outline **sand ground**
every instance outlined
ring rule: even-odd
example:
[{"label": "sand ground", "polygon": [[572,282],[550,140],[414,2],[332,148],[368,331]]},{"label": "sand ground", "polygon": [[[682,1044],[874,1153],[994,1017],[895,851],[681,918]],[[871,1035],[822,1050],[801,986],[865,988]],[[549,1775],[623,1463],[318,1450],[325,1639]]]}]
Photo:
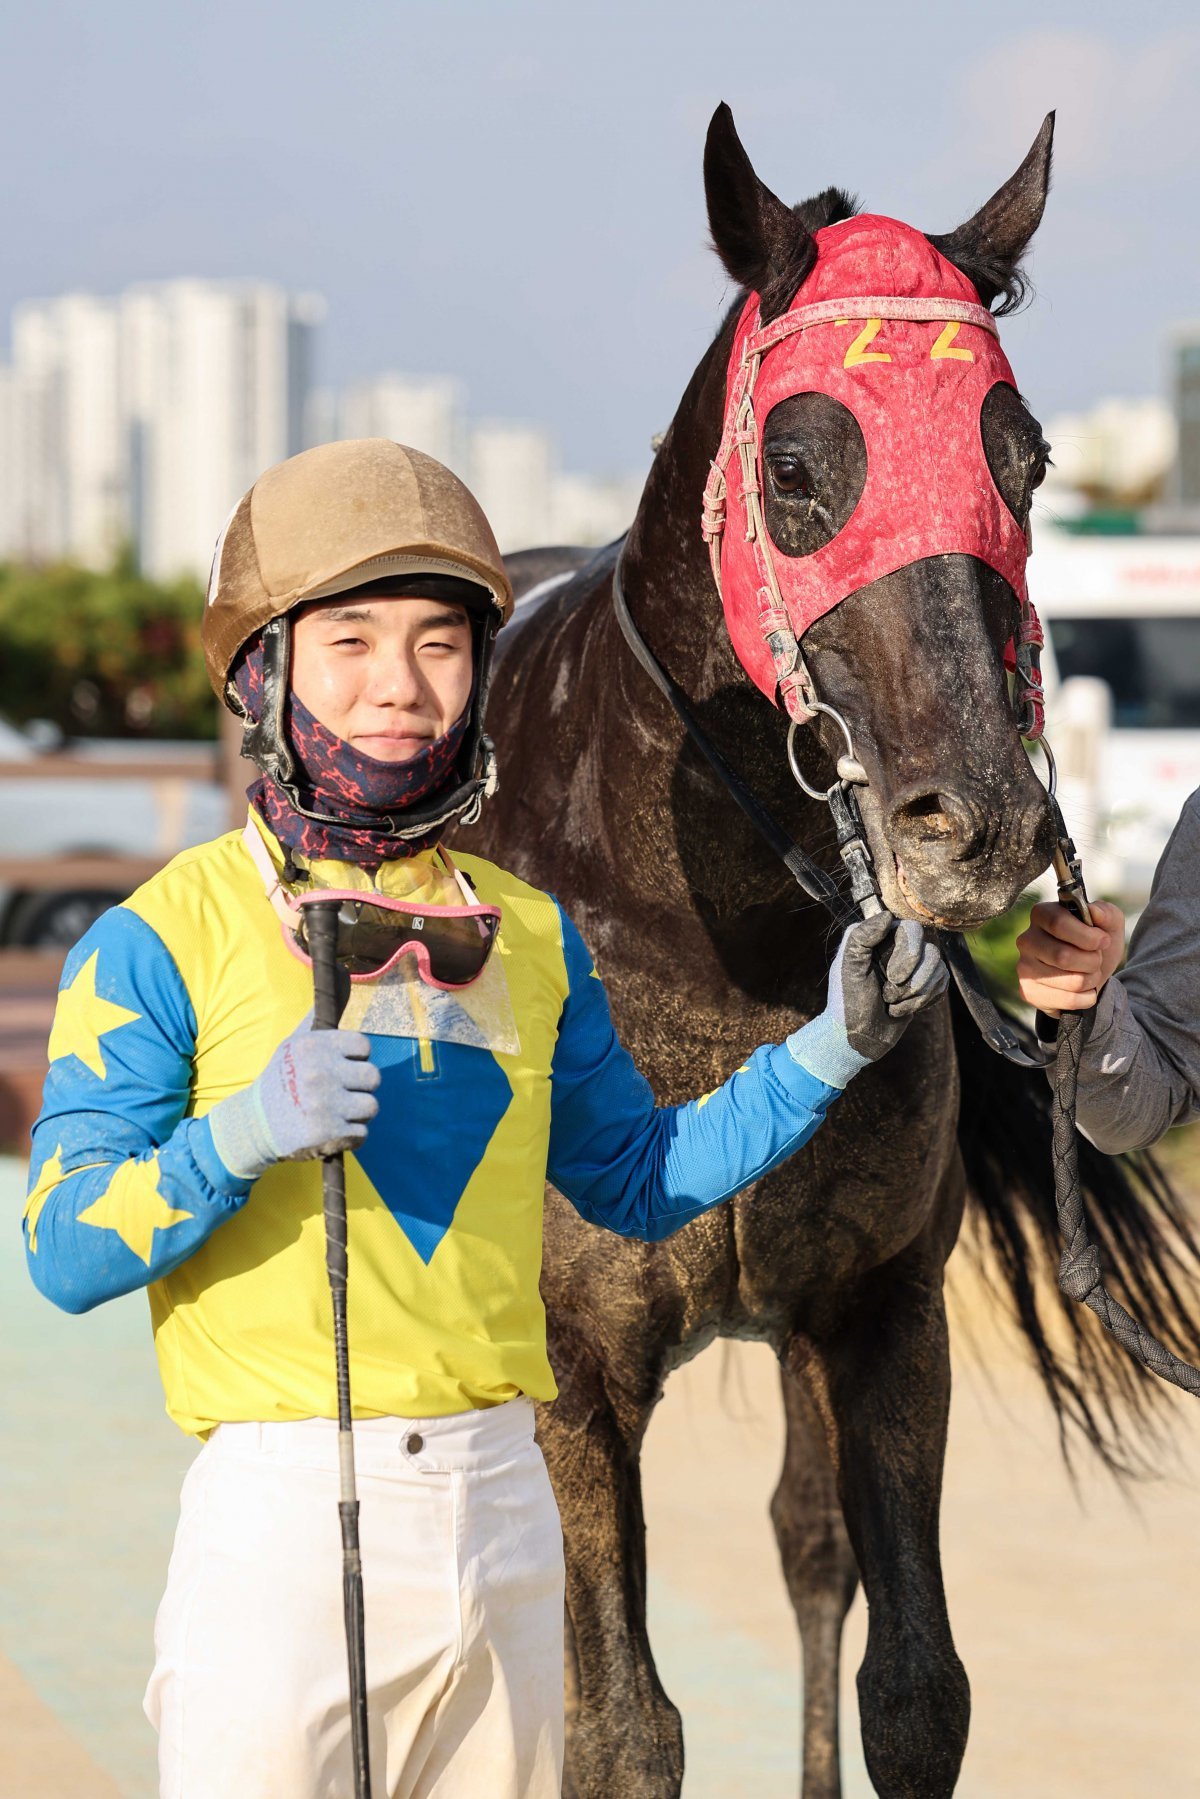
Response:
[{"label": "sand ground", "polygon": [[[954,1305],[971,1317],[980,1348],[968,1353],[959,1329],[943,1520],[944,1557],[951,1618],[974,1691],[972,1736],[958,1793],[979,1799],[1200,1799],[1200,1707],[1193,1698],[1200,1666],[1200,1413],[1182,1398],[1171,1401],[1182,1475],[1141,1490],[1134,1505],[1094,1470],[1085,1470],[1077,1497],[1063,1472],[1037,1385],[1000,1333],[983,1326],[978,1284],[958,1273]],[[19,1164],[0,1162],[0,1198],[11,1221],[0,1254],[0,1799],[152,1799],[154,1742],[140,1711],[155,1606],[169,1551],[179,1482],[191,1450],[162,1414],[144,1305],[139,1295],[78,1320],[57,1315],[30,1288],[14,1228],[23,1181]],[[781,1459],[782,1433],[773,1359],[760,1345],[717,1345],[672,1378],[650,1433],[645,1457],[652,1636],[666,1688],[683,1708],[688,1758],[685,1799],[793,1799],[798,1791],[800,1690],[797,1642],[765,1510]],[[852,1680],[865,1643],[865,1608],[857,1602],[848,1624],[843,1670],[845,1799],[865,1799],[872,1792],[859,1749]]]},{"label": "sand ground", "polygon": [[[1181,1467],[1178,1479],[1142,1488],[1131,1503],[1108,1478],[1084,1467],[1077,1494],[1064,1472],[1038,1383],[996,1337],[986,1332],[986,1364],[958,1355],[942,1516],[943,1554],[950,1618],[974,1690],[971,1736],[958,1791],[970,1799],[1195,1799],[1200,1793],[1200,1711],[1194,1697],[1200,1666],[1200,1422],[1185,1398],[1172,1399]],[[683,1593],[706,1640],[675,1642],[668,1614],[658,1660],[665,1686],[683,1709],[688,1750],[687,1799],[793,1799],[798,1791],[799,1673],[797,1639],[765,1510],[782,1458],[783,1437],[773,1356],[761,1345],[719,1345],[673,1376],[649,1436],[645,1458],[650,1564],[670,1593]],[[860,1596],[848,1620],[842,1669],[844,1799],[867,1799],[873,1790],[861,1759],[853,1678],[866,1644],[866,1610]],[[770,1745],[755,1740],[760,1719],[741,1702],[753,1680],[760,1706],[774,1692]]]}]

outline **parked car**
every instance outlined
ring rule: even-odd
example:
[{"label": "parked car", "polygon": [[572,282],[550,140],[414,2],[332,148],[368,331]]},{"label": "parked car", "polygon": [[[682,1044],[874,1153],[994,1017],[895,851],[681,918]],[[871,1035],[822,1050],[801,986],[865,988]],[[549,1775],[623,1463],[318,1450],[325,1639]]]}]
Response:
[{"label": "parked car", "polygon": [[[38,768],[27,780],[18,771],[0,776],[0,947],[65,948],[74,943],[101,913],[127,897],[138,877],[117,858],[165,862],[182,849],[220,834],[229,824],[227,791],[213,780],[214,746],[201,743],[77,739],[65,744],[50,727],[19,728],[0,718],[0,762]],[[15,861],[113,859],[112,871],[94,869],[87,884],[26,885],[6,871]],[[83,777],[71,769],[81,761],[101,766],[106,762],[123,764],[121,774]],[[49,773],[57,761],[63,763],[62,775]],[[140,772],[126,773],[131,762]]]}]

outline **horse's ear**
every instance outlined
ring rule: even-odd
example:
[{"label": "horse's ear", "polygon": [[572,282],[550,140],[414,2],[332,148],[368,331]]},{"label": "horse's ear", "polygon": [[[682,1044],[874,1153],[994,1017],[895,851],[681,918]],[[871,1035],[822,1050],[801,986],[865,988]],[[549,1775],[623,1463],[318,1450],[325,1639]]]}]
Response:
[{"label": "horse's ear", "polygon": [[929,237],[934,246],[974,283],[985,306],[990,306],[998,296],[1003,298],[997,314],[1012,313],[1025,297],[1028,284],[1020,265],[1022,257],[1042,218],[1050,183],[1055,114],[1048,114],[1031,149],[1017,171],[971,219],[947,235]]},{"label": "horse's ear", "polygon": [[764,322],[784,310],[815,260],[815,243],[803,222],[758,177],[737,134],[730,106],[722,102],[712,116],[705,145],[704,174],[708,214],[714,247],[734,282],[761,295]]}]

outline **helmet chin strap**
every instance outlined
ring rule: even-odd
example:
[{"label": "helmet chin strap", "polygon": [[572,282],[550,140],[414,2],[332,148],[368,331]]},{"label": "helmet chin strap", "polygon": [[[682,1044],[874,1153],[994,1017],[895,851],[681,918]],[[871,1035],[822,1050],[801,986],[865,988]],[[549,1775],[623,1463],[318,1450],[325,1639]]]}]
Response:
[{"label": "helmet chin strap", "polygon": [[[402,842],[425,835],[443,825],[475,823],[485,798],[491,798],[499,784],[494,744],[483,730],[494,643],[499,621],[492,608],[486,616],[471,616],[477,674],[472,713],[460,759],[461,767],[473,771],[448,792],[396,812],[379,814],[374,828]],[[283,792],[290,807],[301,817],[329,826],[342,826],[346,820],[306,805],[301,798],[294,759],[287,737],[286,708],[290,689],[291,633],[289,616],[284,614],[270,621],[262,630],[263,658],[262,702],[258,719],[248,718],[232,681],[227,687],[230,704],[244,719],[241,755],[250,760]]]}]

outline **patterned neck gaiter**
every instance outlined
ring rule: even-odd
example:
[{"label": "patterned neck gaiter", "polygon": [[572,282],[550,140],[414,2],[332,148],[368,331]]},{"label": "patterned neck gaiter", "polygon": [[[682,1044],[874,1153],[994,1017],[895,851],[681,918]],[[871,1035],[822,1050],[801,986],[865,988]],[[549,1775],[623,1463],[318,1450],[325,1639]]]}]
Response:
[{"label": "patterned neck gaiter", "polygon": [[[269,776],[261,775],[248,790],[248,799],[281,844],[311,860],[338,859],[371,870],[386,861],[410,857],[437,844],[444,826],[417,838],[399,839],[380,826],[379,819],[456,786],[455,763],[470,720],[473,699],[447,732],[405,763],[384,762],[362,753],[330,731],[291,692],[285,710],[285,731],[295,766],[295,780],[303,806],[337,819],[333,825],[304,817],[293,809],[282,789]],[[247,714],[256,719],[260,716],[263,688],[263,653],[260,633],[246,644],[230,674]]]}]

